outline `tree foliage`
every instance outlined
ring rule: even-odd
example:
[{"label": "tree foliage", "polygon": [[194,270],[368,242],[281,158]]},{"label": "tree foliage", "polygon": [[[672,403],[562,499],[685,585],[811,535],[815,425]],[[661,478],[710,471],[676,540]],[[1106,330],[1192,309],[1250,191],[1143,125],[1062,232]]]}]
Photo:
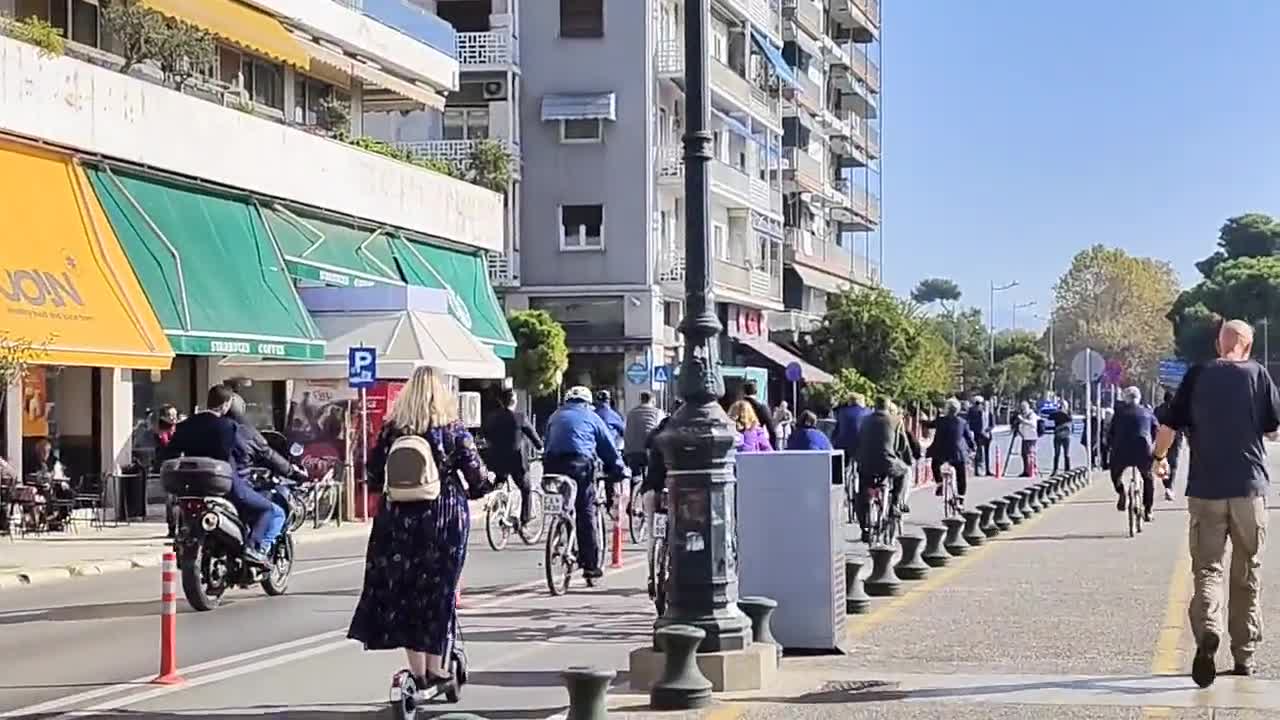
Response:
[{"label": "tree foliage", "polygon": [[55,57],[63,55],[65,51],[65,40],[60,30],[50,23],[36,16],[32,16],[13,23],[11,32],[17,40],[36,46],[43,57]]},{"label": "tree foliage", "polygon": [[805,399],[808,407],[822,414],[857,397],[865,403],[874,399],[878,392],[876,385],[856,370],[851,368],[845,368],[838,371],[835,376],[835,382],[830,383],[810,384],[805,385]]},{"label": "tree foliage", "polygon": [[[0,330],[0,389],[7,388],[22,381],[26,377],[29,367],[45,350],[54,339],[52,335],[38,342],[25,338],[13,336]],[[0,391],[0,408],[4,405],[6,394]]]},{"label": "tree foliage", "polygon": [[[1266,318],[1268,331],[1280,306],[1280,222],[1265,214],[1249,213],[1228,219],[1220,229],[1216,251],[1196,265],[1203,278],[1198,284],[1180,294],[1166,316],[1172,324],[1178,353],[1185,360],[1198,361],[1213,357],[1217,326],[1225,318],[1237,318],[1256,322]],[[1259,340],[1254,349],[1260,353],[1266,343]]]},{"label": "tree foliage", "polygon": [[550,314],[542,310],[525,310],[512,313],[508,320],[517,344],[516,357],[510,361],[513,381],[515,385],[535,396],[542,396],[554,392],[560,384],[562,376],[568,367],[568,353],[565,330]]},{"label": "tree foliage", "polygon": [[943,309],[949,313],[951,312],[951,303],[957,302],[962,298],[962,293],[958,285],[952,280],[945,278],[927,278],[920,281],[912,292],[911,297],[914,301],[923,305],[927,305],[937,302],[942,305]]},{"label": "tree foliage", "polygon": [[957,380],[957,389],[965,393],[991,395],[993,391],[990,381],[989,354],[989,335],[983,312],[977,308],[970,307],[963,310],[957,310],[945,315],[938,315],[930,320],[937,334],[949,342],[954,342],[956,367],[962,375]]},{"label": "tree foliage", "polygon": [[913,303],[897,298],[883,288],[853,288],[828,297],[828,309],[819,326],[811,335],[807,353],[821,365],[830,368],[854,370],[879,391],[890,395],[901,402],[919,402],[940,396],[952,390],[951,364],[952,356],[949,346],[938,334],[928,318],[922,317]]},{"label": "tree foliage", "polygon": [[181,92],[192,79],[203,73],[208,73],[213,65],[217,50],[213,35],[189,22],[166,18],[155,41],[155,55],[154,60],[171,86]]},{"label": "tree foliage", "polygon": [[1043,388],[1043,381],[1047,376],[1049,366],[1045,343],[1033,332],[1022,330],[1012,330],[996,334],[994,353],[996,363],[991,373],[990,395],[1017,400],[1026,399],[1035,395]]},{"label": "tree foliage", "polygon": [[1174,304],[1180,286],[1176,273],[1165,261],[1131,256],[1119,249],[1096,245],[1077,254],[1070,267],[1055,286],[1055,354],[1065,358],[1086,347],[1091,347],[1106,357],[1120,362],[1127,377],[1135,381],[1156,377],[1159,359],[1169,353],[1173,346],[1173,334],[1163,318]]}]

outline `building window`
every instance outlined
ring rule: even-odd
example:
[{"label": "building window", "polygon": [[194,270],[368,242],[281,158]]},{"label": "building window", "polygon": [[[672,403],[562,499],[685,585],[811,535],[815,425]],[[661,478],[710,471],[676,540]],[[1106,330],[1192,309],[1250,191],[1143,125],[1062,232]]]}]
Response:
[{"label": "building window", "polygon": [[569,144],[578,143],[598,143],[602,141],[603,133],[603,121],[597,117],[593,119],[568,119],[560,121],[560,142]]},{"label": "building window", "polygon": [[331,86],[316,80],[299,77],[295,81],[295,95],[293,113],[293,122],[300,125],[313,126],[317,125],[322,121],[321,114],[322,103],[328,98],[333,97],[337,100],[346,100],[342,93]]},{"label": "building window", "polygon": [[727,228],[724,224],[713,223],[712,228],[712,234],[713,256],[717,259],[727,262],[730,261],[730,256],[727,238]]},{"label": "building window", "polygon": [[488,107],[468,107],[466,108],[450,108],[445,110],[443,122],[443,140],[474,140],[489,138],[490,115]]},{"label": "building window", "polygon": [[603,250],[603,205],[564,205],[560,207],[561,249],[566,251]]},{"label": "building window", "polygon": [[560,0],[560,36],[571,38],[598,38],[604,36],[604,13],[603,8],[604,0]]},{"label": "building window", "polygon": [[257,104],[283,111],[283,74],[279,66],[253,57],[241,56],[241,81],[248,96]]}]

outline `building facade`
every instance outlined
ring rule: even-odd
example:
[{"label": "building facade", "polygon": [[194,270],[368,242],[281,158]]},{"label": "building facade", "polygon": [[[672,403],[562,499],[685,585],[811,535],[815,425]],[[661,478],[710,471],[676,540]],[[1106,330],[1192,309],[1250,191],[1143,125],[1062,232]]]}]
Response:
[{"label": "building facade", "polygon": [[[518,139],[522,177],[506,202],[514,207],[503,259],[494,263],[508,309],[545,308],[565,326],[572,354],[565,383],[613,389],[630,406],[644,389],[663,393],[683,342],[676,331],[683,315],[685,193],[682,138],[685,107],[683,5],[677,0],[568,0],[520,13],[506,0],[519,48],[510,132]],[[860,118],[858,139],[874,134],[874,95],[850,72],[855,43],[876,27],[860,4],[804,0],[806,10],[819,10],[808,47],[824,53],[808,64],[796,48],[796,7],[788,0],[714,0],[709,16],[709,80],[714,156],[710,169],[711,201],[710,252],[716,307],[726,331],[721,355],[730,387],[743,377],[764,378],[792,353],[775,345],[771,330],[821,310],[821,293],[852,282],[878,282],[878,273],[854,233],[869,233],[879,224],[876,174],[865,144],[854,162],[851,117]],[[809,102],[843,134],[830,143],[828,124],[800,134],[799,103]],[[496,5],[500,0],[439,0],[445,3]],[[807,187],[796,184],[799,168],[814,179]],[[845,64],[828,71],[828,55]]]},{"label": "building facade", "polygon": [[[449,22],[394,0],[143,0],[145,7],[208,32],[215,44],[212,60],[179,80],[150,60],[130,65],[112,31],[108,0],[0,0],[0,203],[8,233],[0,245],[7,342],[30,342],[34,370],[6,396],[1,450],[20,471],[34,443],[47,438],[72,477],[116,473],[133,463],[155,409],[170,403],[186,414],[199,408],[209,383],[243,377],[239,368],[267,361],[334,366],[337,337],[312,315],[304,298],[309,288],[382,287],[432,295],[436,317],[415,317],[413,322],[459,335],[457,344],[439,349],[441,363],[472,340],[481,361],[457,367],[501,368],[494,356],[511,356],[514,344],[486,272],[486,254],[504,251],[503,196],[393,156],[383,146],[366,141],[367,127],[407,113],[440,113],[459,84],[457,37]],[[289,375],[240,385],[256,422],[281,428],[289,408]],[[64,38],[61,48],[32,44],[32,17],[52,26]]]}]

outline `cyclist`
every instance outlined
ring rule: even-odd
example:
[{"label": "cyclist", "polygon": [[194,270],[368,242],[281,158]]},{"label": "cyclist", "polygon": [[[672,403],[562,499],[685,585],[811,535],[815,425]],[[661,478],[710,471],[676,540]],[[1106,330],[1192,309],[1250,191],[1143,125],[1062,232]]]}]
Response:
[{"label": "cyclist", "polygon": [[911,452],[909,447],[903,447],[905,434],[900,432],[901,420],[891,412],[892,402],[886,397],[881,397],[876,400],[875,410],[863,419],[858,430],[858,443],[856,455],[859,476],[864,482],[860,483],[857,506],[857,517],[862,530],[862,542],[869,542],[871,534],[867,521],[868,502],[867,491],[873,479],[888,480],[891,485],[889,508],[901,508],[903,514],[910,511],[901,501],[910,467],[903,460],[904,453],[909,457]]},{"label": "cyclist", "polygon": [[933,474],[937,484],[936,494],[942,497],[944,488],[943,465],[949,465],[955,470],[956,498],[959,504],[963,505],[967,487],[967,458],[976,448],[975,440],[966,418],[960,414],[960,402],[952,397],[946,402],[944,415],[934,422],[934,438],[926,454],[930,458]]},{"label": "cyclist", "polygon": [[502,407],[491,414],[484,424],[483,433],[488,445],[487,463],[496,475],[496,482],[503,483],[509,476],[518,487],[521,497],[521,510],[519,522],[523,525],[529,518],[531,499],[527,474],[529,458],[528,444],[540,451],[543,445],[541,439],[524,414],[516,409],[517,402],[514,390],[508,388],[502,390],[499,397]]},{"label": "cyclist", "polygon": [[[608,390],[602,389],[595,394],[595,412],[605,424],[609,430],[616,449],[621,453],[624,447],[625,423],[622,417],[612,406],[611,394]],[[612,482],[606,482],[606,506],[612,513],[615,506],[616,492],[616,484]]]},{"label": "cyclist", "polygon": [[1144,521],[1152,522],[1152,507],[1154,500],[1154,477],[1152,471],[1154,439],[1158,430],[1158,422],[1153,412],[1141,405],[1141,391],[1136,387],[1128,387],[1122,392],[1124,402],[1117,404],[1108,432],[1108,441],[1111,479],[1118,496],[1117,509],[1124,512],[1127,508],[1127,499],[1123,481],[1123,472],[1130,467],[1136,468],[1142,477]]},{"label": "cyclist", "polygon": [[639,394],[640,404],[627,413],[623,438],[624,459],[631,472],[633,483],[642,482],[648,463],[648,440],[664,417],[664,413],[654,404],[652,394],[646,391]]},{"label": "cyclist", "polygon": [[585,386],[574,386],[567,392],[564,404],[549,418],[543,463],[545,473],[565,475],[573,479],[577,486],[575,509],[579,556],[584,578],[591,579],[600,577],[604,574],[599,566],[598,543],[604,540],[594,535],[596,516],[595,462],[597,457],[602,461],[607,475],[611,478],[619,480],[627,475],[608,427],[592,407],[592,394]]}]

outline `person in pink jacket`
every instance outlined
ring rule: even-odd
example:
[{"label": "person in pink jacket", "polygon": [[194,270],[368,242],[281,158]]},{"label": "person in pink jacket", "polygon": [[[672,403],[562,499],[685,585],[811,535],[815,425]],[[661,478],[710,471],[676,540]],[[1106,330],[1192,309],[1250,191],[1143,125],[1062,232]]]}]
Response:
[{"label": "person in pink jacket", "polygon": [[762,426],[756,413],[751,404],[744,400],[739,400],[731,405],[728,414],[735,423],[737,432],[736,443],[736,451],[741,452],[766,452],[774,449],[771,445],[766,427]]}]

